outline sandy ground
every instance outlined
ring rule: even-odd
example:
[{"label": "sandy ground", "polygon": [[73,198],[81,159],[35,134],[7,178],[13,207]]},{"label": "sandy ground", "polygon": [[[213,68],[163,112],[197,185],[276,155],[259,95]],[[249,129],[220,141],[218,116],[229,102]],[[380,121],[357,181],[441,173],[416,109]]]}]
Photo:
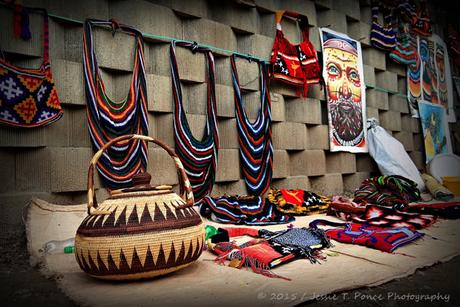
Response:
[{"label": "sandy ground", "polygon": [[[438,264],[432,267],[418,270],[414,275],[379,286],[370,288],[364,288],[348,292],[333,294],[317,298],[317,300],[301,304],[301,306],[406,306],[460,306],[460,285],[458,281],[460,270],[460,256],[446,263]],[[77,306],[58,289],[54,280],[43,277],[36,268],[32,268],[29,264],[26,248],[26,241],[24,233],[13,233],[6,236],[1,234],[0,251],[0,306]],[[281,295],[273,298],[272,304],[280,302],[285,298]]]}]

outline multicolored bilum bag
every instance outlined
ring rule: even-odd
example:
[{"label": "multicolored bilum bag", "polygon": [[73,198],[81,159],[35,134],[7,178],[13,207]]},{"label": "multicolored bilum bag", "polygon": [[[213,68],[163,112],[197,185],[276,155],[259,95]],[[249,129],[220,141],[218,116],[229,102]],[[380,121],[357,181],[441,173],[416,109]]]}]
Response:
[{"label": "multicolored bilum bag", "polygon": [[414,42],[413,41],[412,37],[409,32],[409,24],[405,23],[400,23],[399,28],[399,32],[397,38],[395,49],[390,52],[389,57],[397,63],[405,65],[415,65],[417,61],[417,50]]},{"label": "multicolored bilum bag", "polygon": [[372,19],[371,32],[370,37],[371,45],[377,48],[388,51],[392,51],[396,46],[396,37],[395,33],[391,24],[391,12],[389,11],[384,12],[383,17],[384,21],[384,25],[380,24],[378,19],[379,13],[379,7],[377,3],[374,3],[372,7]]},{"label": "multicolored bilum bag", "polygon": [[[40,9],[40,13],[44,15],[43,34],[43,62],[40,68],[34,69],[22,68],[7,62],[4,58],[0,58],[0,123],[10,126],[26,128],[38,127],[50,124],[56,121],[62,117],[63,113],[57,93],[56,87],[53,79],[49,59],[48,13],[44,10]],[[0,56],[4,53],[0,51]]]},{"label": "multicolored bilum bag", "polygon": [[[316,51],[309,39],[308,17],[297,13],[286,11],[276,11],[276,35],[271,55],[271,77],[276,80],[279,80],[286,83],[294,85],[303,89],[303,96],[307,96],[309,85],[320,83],[321,70]],[[281,27],[281,21],[284,15],[296,19],[299,24],[302,33],[303,41],[297,45],[293,45],[285,36]]]}]

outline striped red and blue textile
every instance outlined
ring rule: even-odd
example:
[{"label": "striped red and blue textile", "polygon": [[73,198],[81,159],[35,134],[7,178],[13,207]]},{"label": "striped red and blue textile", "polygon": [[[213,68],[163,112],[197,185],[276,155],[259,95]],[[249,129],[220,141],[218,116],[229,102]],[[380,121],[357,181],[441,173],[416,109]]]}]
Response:
[{"label": "striped red and blue textile", "polygon": [[[144,60],[144,48],[142,34],[134,28],[111,21],[87,19],[84,26],[83,66],[85,81],[85,89],[87,104],[87,114],[90,138],[94,152],[98,151],[104,144],[116,137],[128,134],[148,135],[147,96]],[[134,36],[135,40],[135,54],[132,78],[127,96],[124,100],[118,102],[110,99],[107,95],[95,54],[95,46],[92,31],[93,26],[111,27],[113,32],[118,31]],[[105,186],[112,189],[122,188],[132,186],[132,176],[146,169],[148,159],[146,143],[138,140],[133,141],[125,141],[115,144],[99,159],[97,167]]]},{"label": "striped red and blue textile", "polygon": [[200,214],[205,217],[207,217],[216,222],[230,224],[262,225],[279,224],[288,223],[294,221],[294,217],[277,211],[274,205],[261,196],[241,196],[237,195],[233,196],[227,196],[226,195],[216,198],[208,196],[204,198],[200,206]]},{"label": "striped red and blue textile", "polygon": [[412,202],[420,200],[420,193],[415,182],[402,176],[396,175],[390,175],[386,176],[377,176],[370,178],[364,180],[359,188],[354,193],[354,197],[353,201],[357,203],[368,203],[382,206],[402,208]]},{"label": "striped red and blue textile", "polygon": [[[215,77],[215,66],[213,54],[209,49],[200,47],[195,44],[187,42],[178,42],[172,41],[170,47],[170,55],[174,105],[173,113],[174,117],[173,125],[174,129],[175,150],[182,163],[190,181],[194,195],[195,202],[199,202],[212,191],[215,180],[218,156],[219,142],[216,114]],[[183,105],[182,94],[178,65],[176,57],[176,45],[182,47],[190,48],[194,52],[204,53],[207,60],[207,114],[205,129],[202,139],[198,140],[192,135]]]},{"label": "striped red and blue textile", "polygon": [[346,243],[360,245],[379,250],[391,253],[396,249],[402,246],[410,243],[422,237],[425,234],[403,227],[381,227],[356,223],[338,223],[320,219],[317,219],[309,223],[310,228],[316,228],[320,225],[329,226],[339,226],[336,228],[325,230],[326,236],[341,243]]},{"label": "striped red and blue textile", "polygon": [[258,62],[260,73],[260,106],[257,118],[253,123],[249,120],[244,108],[244,103],[242,97],[238,74],[234,54],[231,58],[232,70],[232,77],[234,92],[235,112],[240,150],[240,156],[242,165],[243,175],[249,195],[261,196],[269,189],[272,177],[273,153],[271,124],[272,122],[270,97],[268,83],[268,65],[262,62]]},{"label": "striped red and blue textile", "polygon": [[384,23],[383,27],[378,20],[379,10],[379,6],[376,4],[374,4],[371,9],[372,13],[372,24],[371,28],[370,41],[373,46],[383,50],[389,51],[393,50],[396,46],[396,37],[395,33],[391,24],[391,18],[390,13],[384,14]]}]

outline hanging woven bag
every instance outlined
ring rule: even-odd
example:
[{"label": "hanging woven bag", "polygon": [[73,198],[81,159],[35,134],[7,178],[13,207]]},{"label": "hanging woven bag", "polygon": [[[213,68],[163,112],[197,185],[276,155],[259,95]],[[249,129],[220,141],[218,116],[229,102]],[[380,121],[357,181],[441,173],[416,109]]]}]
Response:
[{"label": "hanging woven bag", "polygon": [[[286,11],[276,11],[276,35],[271,55],[271,78],[289,84],[294,85],[303,89],[303,96],[307,96],[309,85],[320,83],[321,70],[316,51],[309,39],[308,17],[297,13]],[[303,41],[297,45],[293,45],[285,36],[281,27],[281,21],[284,15],[296,19],[301,30]]]},{"label": "hanging woven bag", "polygon": [[[194,199],[190,184],[182,164],[174,151],[161,142],[150,137],[138,135],[125,135],[114,139],[104,145],[94,156],[90,164],[88,174],[88,215],[82,222],[77,231],[75,239],[75,253],[76,259],[81,269],[93,277],[110,280],[130,280],[148,278],[166,274],[184,268],[197,260],[201,253],[203,248],[205,230],[200,215],[193,209]],[[97,161],[111,145],[124,140],[137,140],[155,143],[167,151],[174,161],[179,176],[180,188],[180,196],[173,192],[170,186],[150,186],[150,174],[140,173],[133,177],[134,187],[111,191],[111,196],[101,204],[97,204],[94,188],[94,174]]]},{"label": "hanging woven bag", "polygon": [[[29,18],[26,12],[35,12],[43,15],[43,32],[42,36],[43,44],[43,61],[40,67],[36,69],[26,68],[20,67],[7,61],[0,45],[0,124],[14,127],[27,128],[39,127],[51,124],[60,119],[63,115],[63,111],[59,100],[55,83],[52,74],[49,57],[49,28],[48,13],[43,9],[28,8],[17,5],[14,7],[21,10],[24,18]],[[2,25],[2,31],[5,31],[6,26]],[[25,27],[24,31],[26,33],[29,27]],[[22,34],[21,28],[16,30]]]},{"label": "hanging woven bag", "polygon": [[372,19],[371,32],[370,37],[371,45],[377,48],[387,51],[392,51],[396,46],[396,36],[391,24],[391,17],[389,12],[384,13],[384,25],[380,24],[378,19],[379,13],[379,7],[377,3],[372,4]]},{"label": "hanging woven bag", "polygon": [[392,50],[389,56],[392,60],[399,64],[408,65],[415,65],[417,61],[417,51],[415,45],[411,36],[408,29],[408,25],[401,22],[400,27],[399,33],[397,39],[396,46],[394,50]]}]

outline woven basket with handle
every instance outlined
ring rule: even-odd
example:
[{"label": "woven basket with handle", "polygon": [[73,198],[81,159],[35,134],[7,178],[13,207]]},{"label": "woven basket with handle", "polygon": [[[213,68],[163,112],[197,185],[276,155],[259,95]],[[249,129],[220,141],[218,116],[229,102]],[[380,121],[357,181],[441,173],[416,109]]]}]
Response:
[{"label": "woven basket with handle", "polygon": [[[90,164],[88,174],[88,215],[78,228],[75,240],[75,253],[77,261],[83,271],[97,278],[112,280],[122,280],[148,278],[165,274],[178,270],[187,266],[198,259],[202,251],[205,233],[203,223],[198,213],[193,209],[194,199],[190,184],[181,162],[174,152],[163,143],[150,137],[138,135],[126,135],[114,139],[103,146],[94,156]],[[96,199],[94,191],[94,171],[98,160],[105,150],[115,142],[137,139],[155,143],[167,151],[174,161],[178,173],[180,185],[180,196],[173,192],[171,186],[150,186],[150,175],[146,173],[136,175],[133,179],[134,187],[112,191],[110,197],[98,205]]]}]

